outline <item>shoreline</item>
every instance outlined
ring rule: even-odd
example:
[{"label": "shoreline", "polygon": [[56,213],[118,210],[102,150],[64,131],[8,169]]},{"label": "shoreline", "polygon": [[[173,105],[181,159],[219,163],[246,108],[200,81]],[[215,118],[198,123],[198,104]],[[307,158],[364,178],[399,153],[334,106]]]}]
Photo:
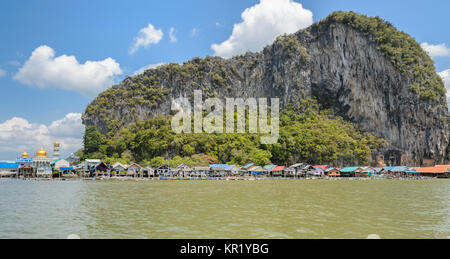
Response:
[{"label": "shoreline", "polygon": [[98,181],[103,182],[107,181],[112,182],[202,182],[221,181],[225,182],[262,181],[379,181],[383,180],[388,181],[421,181],[442,180],[446,180],[448,178],[434,178],[430,177],[426,178],[390,178],[386,177],[368,178],[224,178],[169,178],[165,177],[157,178],[137,178],[115,177],[109,178],[57,178],[53,179],[45,178],[29,178],[25,179],[17,178],[0,178],[0,181],[5,180],[29,181],[44,182],[94,182]]}]

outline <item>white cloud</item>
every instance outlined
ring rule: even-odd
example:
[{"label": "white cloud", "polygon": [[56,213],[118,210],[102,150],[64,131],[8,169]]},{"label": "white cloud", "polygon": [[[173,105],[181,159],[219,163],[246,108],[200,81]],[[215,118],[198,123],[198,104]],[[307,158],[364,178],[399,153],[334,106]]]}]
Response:
[{"label": "white cloud", "polygon": [[6,71],[2,69],[0,69],[0,78],[4,77],[6,75]]},{"label": "white cloud", "polygon": [[82,138],[84,130],[81,119],[81,113],[69,113],[64,118],[55,121],[48,125],[31,123],[25,119],[16,117],[10,119],[0,124],[0,152],[3,156],[7,156],[12,160],[18,153],[27,152],[33,156],[36,151],[42,147],[47,151],[47,156],[52,157],[52,143],[58,140],[61,144],[61,154],[63,157],[67,156],[81,148],[82,148]]},{"label": "white cloud", "polygon": [[55,58],[55,51],[51,48],[47,46],[40,46],[34,50],[31,56],[19,70],[19,71],[13,78],[26,85],[35,86],[42,88],[53,87],[61,88],[67,90],[76,91],[88,96],[94,96],[112,85],[116,76],[123,74],[119,64],[110,57],[102,61],[88,61],[83,64],[78,63],[76,57],[64,55]]},{"label": "white cloud", "polygon": [[426,42],[425,42],[421,44],[421,46],[430,56],[431,57],[443,57],[450,56],[450,48],[446,47],[446,46],[444,43],[436,45],[429,44]]},{"label": "white cloud", "polygon": [[443,71],[439,73],[438,73],[442,78],[444,82],[445,86],[446,90],[447,88],[446,98],[447,96],[447,101],[449,105],[449,111],[450,109],[450,69],[446,69],[448,70]]},{"label": "white cloud", "polygon": [[133,76],[140,75],[138,74],[143,74],[146,70],[156,68],[160,66],[166,64],[164,63],[158,63],[156,64],[150,64],[140,68],[140,69],[137,70],[133,72]]},{"label": "white cloud", "polygon": [[139,31],[139,36],[136,37],[132,46],[130,49],[129,54],[133,54],[134,53],[141,47],[147,47],[152,44],[156,44],[160,42],[162,39],[164,34],[162,30],[160,29],[157,30],[151,23],[147,27],[143,28]]},{"label": "white cloud", "polygon": [[222,26],[221,23],[217,22],[216,23],[216,27],[221,27]]},{"label": "white cloud", "polygon": [[173,43],[177,42],[177,39],[175,35],[174,36],[175,30],[175,28],[173,27],[171,27],[169,33],[170,42]]},{"label": "white cloud", "polygon": [[225,41],[219,44],[213,44],[211,47],[217,56],[226,57],[230,57],[238,54],[242,54],[248,51],[260,51],[267,45],[273,42],[277,36],[287,33],[288,34],[293,33],[309,26],[313,23],[313,14],[310,10],[304,9],[302,5],[292,0],[260,0],[260,3],[247,9],[241,14],[242,18],[242,22],[234,25],[232,35]]}]

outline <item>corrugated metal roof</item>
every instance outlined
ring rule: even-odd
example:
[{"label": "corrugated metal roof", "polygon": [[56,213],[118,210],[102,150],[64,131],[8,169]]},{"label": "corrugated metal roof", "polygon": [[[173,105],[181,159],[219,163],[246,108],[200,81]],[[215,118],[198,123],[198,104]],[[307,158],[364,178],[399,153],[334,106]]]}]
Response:
[{"label": "corrugated metal roof", "polygon": [[409,170],[409,168],[405,166],[399,166],[395,167],[393,167],[393,168],[389,170],[392,172],[407,172],[405,171]]},{"label": "corrugated metal roof", "polygon": [[259,166],[252,168],[250,171],[254,173],[259,172],[266,172],[267,170],[260,166]]},{"label": "corrugated metal roof", "polygon": [[293,168],[300,167],[304,166],[304,163],[296,163],[298,164],[291,165],[290,168]]},{"label": "corrugated metal roof", "polygon": [[447,171],[446,167],[441,167],[438,166],[434,167],[416,167],[410,168],[422,173],[438,174],[442,174],[446,172]]},{"label": "corrugated metal roof", "polygon": [[271,171],[277,167],[277,165],[265,165],[263,168],[269,171]]},{"label": "corrugated metal roof", "polygon": [[279,172],[282,171],[286,169],[286,167],[282,166],[278,166],[271,171],[275,172]]},{"label": "corrugated metal roof", "polygon": [[340,170],[340,171],[345,173],[346,172],[353,172],[361,168],[359,167],[347,167]]},{"label": "corrugated metal roof", "polygon": [[255,163],[250,163],[252,164],[249,164],[243,167],[243,169],[247,169],[255,165],[253,164]]}]

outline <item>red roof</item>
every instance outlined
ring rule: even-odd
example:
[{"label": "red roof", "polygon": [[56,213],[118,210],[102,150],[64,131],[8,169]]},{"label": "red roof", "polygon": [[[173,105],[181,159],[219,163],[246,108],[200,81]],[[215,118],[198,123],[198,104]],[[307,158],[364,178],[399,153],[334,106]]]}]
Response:
[{"label": "red roof", "polygon": [[278,166],[276,167],[271,171],[276,172],[277,172],[285,170],[287,168],[284,166]]},{"label": "red roof", "polygon": [[411,168],[421,173],[436,174],[442,174],[446,172],[450,167],[450,165],[437,165],[439,166],[431,167],[413,167]]},{"label": "red roof", "polygon": [[318,166],[314,166],[312,167],[317,167],[323,170],[324,170],[328,169],[328,165],[316,165]]},{"label": "red roof", "polygon": [[138,169],[142,168],[142,167],[135,163],[131,165],[127,168],[132,169]]},{"label": "red roof", "polygon": [[247,168],[248,172],[249,171],[254,168],[259,167],[257,165],[253,165]]}]

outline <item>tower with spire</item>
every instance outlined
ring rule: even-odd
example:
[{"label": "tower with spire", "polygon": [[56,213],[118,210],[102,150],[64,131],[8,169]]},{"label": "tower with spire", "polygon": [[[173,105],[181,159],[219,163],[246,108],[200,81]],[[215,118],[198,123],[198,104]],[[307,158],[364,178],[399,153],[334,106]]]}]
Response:
[{"label": "tower with spire", "polygon": [[60,146],[61,146],[60,142],[56,141],[55,143],[54,141],[53,147],[54,145],[53,155],[53,159],[56,160],[60,158]]}]

